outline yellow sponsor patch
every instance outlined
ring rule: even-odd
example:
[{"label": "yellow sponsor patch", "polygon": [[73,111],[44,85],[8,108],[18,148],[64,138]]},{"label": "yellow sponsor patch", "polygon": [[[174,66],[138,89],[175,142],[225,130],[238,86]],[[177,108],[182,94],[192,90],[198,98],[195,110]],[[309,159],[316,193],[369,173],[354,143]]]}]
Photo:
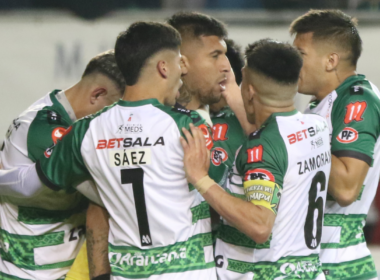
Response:
[{"label": "yellow sponsor patch", "polygon": [[271,181],[263,180],[250,180],[245,182],[244,183],[244,189],[247,200],[253,203],[253,204],[262,206],[270,210],[275,214],[277,214],[278,206],[280,200],[281,192],[279,186],[275,183]]}]

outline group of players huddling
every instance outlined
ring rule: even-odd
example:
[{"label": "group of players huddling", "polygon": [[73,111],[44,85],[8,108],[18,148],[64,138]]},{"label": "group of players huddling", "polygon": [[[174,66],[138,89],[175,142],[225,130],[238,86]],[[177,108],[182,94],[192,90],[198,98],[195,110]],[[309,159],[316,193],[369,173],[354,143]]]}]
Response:
[{"label": "group of players huddling", "polygon": [[[99,54],[90,61],[80,81],[69,89],[53,91],[34,103],[11,123],[0,153],[2,168],[0,172],[0,278],[4,280],[107,279],[197,280],[232,279],[377,279],[376,268],[363,236],[363,226],[379,180],[380,91],[364,76],[356,73],[356,64],[363,48],[355,19],[337,10],[312,10],[292,22],[290,32],[294,37],[293,45],[270,39],[262,39],[247,46],[244,61],[239,48],[229,38],[224,24],[209,16],[192,12],[175,14],[165,23],[137,21],[118,36],[114,50]],[[314,96],[304,115],[296,110],[293,101],[296,92]]]}]

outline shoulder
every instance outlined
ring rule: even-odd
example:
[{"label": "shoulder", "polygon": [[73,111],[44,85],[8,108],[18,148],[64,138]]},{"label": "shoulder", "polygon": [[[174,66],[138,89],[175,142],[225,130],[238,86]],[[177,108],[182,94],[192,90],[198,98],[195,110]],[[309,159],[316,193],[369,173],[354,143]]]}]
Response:
[{"label": "shoulder", "polygon": [[204,123],[204,119],[200,116],[200,114],[195,111],[191,110],[189,110],[181,106],[176,105],[176,106],[171,107],[163,105],[160,104],[155,107],[157,108],[164,112],[168,115],[176,122],[178,127],[188,127],[189,124],[192,123],[197,126]]},{"label": "shoulder", "polygon": [[347,105],[347,104],[355,102],[364,102],[362,103],[369,107],[380,106],[380,93],[378,89],[374,84],[369,81],[365,79],[359,79],[361,80],[356,80],[349,84],[345,87],[341,89],[338,88],[337,90],[339,105],[343,103]]}]

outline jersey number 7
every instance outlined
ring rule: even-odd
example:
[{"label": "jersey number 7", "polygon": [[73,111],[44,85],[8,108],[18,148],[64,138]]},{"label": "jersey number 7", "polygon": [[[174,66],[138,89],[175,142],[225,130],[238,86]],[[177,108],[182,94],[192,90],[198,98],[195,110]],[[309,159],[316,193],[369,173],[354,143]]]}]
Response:
[{"label": "jersey number 7", "polygon": [[140,167],[135,169],[127,169],[121,170],[121,184],[132,184],[134,198],[138,224],[140,236],[141,246],[148,246],[152,245],[152,241],[148,219],[145,200],[144,187],[143,178],[144,180],[144,171]]}]

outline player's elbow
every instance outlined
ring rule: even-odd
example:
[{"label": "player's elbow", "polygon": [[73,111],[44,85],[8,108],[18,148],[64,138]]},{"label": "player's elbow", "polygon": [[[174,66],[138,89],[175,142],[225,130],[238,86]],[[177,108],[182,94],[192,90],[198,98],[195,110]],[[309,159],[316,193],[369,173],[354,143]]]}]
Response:
[{"label": "player's elbow", "polygon": [[251,231],[249,235],[249,237],[257,243],[260,244],[267,242],[270,237],[272,229],[273,228],[268,225],[264,224],[260,225],[255,225],[254,230]]},{"label": "player's elbow", "polygon": [[334,196],[334,197],[338,204],[342,207],[346,207],[350,205],[357,200],[358,194],[357,192],[351,191],[347,191],[347,190],[335,195]]}]

